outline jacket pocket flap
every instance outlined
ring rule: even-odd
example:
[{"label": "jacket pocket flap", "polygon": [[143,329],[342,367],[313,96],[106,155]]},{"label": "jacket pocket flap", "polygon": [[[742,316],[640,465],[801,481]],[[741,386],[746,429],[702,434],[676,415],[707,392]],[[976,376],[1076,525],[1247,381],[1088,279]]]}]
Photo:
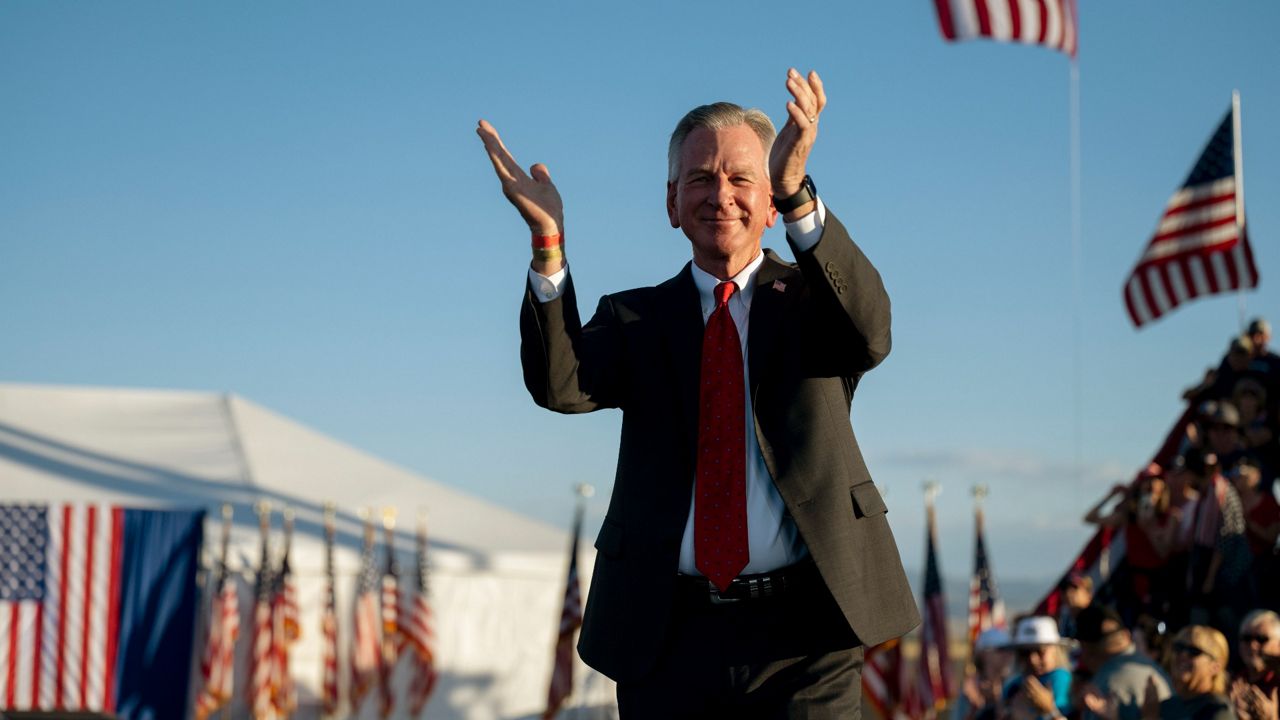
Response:
[{"label": "jacket pocket flap", "polygon": [[868,481],[852,487],[850,489],[855,511],[855,516],[859,518],[874,515],[887,513],[887,507],[873,482]]},{"label": "jacket pocket flap", "polygon": [[622,527],[618,523],[605,519],[595,543],[596,549],[608,556],[615,557],[620,556],[622,551]]}]

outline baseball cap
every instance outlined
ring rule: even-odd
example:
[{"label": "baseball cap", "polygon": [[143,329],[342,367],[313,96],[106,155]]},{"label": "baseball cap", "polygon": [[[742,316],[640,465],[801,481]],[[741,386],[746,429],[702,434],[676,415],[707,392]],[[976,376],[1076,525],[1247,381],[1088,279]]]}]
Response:
[{"label": "baseball cap", "polygon": [[1076,639],[1082,642],[1097,642],[1117,631],[1124,629],[1125,627],[1121,618],[1117,611],[1110,607],[1096,604],[1086,608],[1079,613],[1077,621]]}]

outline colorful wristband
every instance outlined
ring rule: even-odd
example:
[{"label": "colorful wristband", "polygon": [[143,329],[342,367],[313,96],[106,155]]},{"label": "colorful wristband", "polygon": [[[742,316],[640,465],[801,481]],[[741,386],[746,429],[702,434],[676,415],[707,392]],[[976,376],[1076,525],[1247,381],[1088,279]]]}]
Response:
[{"label": "colorful wristband", "polygon": [[534,234],[532,237],[532,244],[535,249],[543,249],[547,248],[558,247],[563,244],[563,238],[561,234],[545,235],[540,235]]}]

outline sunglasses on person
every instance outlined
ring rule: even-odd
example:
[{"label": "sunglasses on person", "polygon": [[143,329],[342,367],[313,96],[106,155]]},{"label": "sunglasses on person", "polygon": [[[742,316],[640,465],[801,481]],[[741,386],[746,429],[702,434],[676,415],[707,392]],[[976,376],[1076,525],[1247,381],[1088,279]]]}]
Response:
[{"label": "sunglasses on person", "polygon": [[1207,655],[1207,653],[1191,644],[1180,642],[1173,644],[1172,648],[1175,654],[1184,654],[1193,657],[1198,657],[1203,655]]},{"label": "sunglasses on person", "polygon": [[1239,640],[1243,643],[1248,643],[1252,642],[1260,645],[1264,645],[1272,639],[1269,635],[1258,633],[1243,633],[1239,636]]}]

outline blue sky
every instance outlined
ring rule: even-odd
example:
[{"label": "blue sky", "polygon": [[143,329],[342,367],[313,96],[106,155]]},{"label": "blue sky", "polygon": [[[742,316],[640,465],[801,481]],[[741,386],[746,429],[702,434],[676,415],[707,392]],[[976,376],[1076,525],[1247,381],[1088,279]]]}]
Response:
[{"label": "blue sky", "polygon": [[[1209,4],[1081,0],[1082,257],[1079,307],[1073,306],[1069,158],[1069,62],[1058,52],[980,42],[950,45],[941,41],[930,1],[780,6],[774,3],[308,3],[6,2],[0,11],[0,380],[233,391],[387,459],[557,525],[569,524],[572,484],[585,481],[601,488],[588,519],[598,526],[613,473],[619,416],[557,417],[532,406],[520,382],[516,318],[527,259],[527,232],[502,197],[473,129],[480,116],[493,121],[521,163],[547,162],[565,200],[567,247],[585,313],[603,292],[662,281],[689,259],[688,240],[668,226],[663,208],[666,135],[687,108],[722,98],[759,107],[781,122],[787,66],[821,71],[830,99],[810,168],[822,196],[879,266],[894,301],[894,352],[860,385],[853,420],[873,475],[885,489],[906,563],[922,564],[921,481],[939,479],[943,568],[950,575],[969,571],[972,483],[988,482],[991,555],[998,575],[1042,578],[1060,570],[1087,535],[1078,518],[1105,488],[1143,464],[1179,410],[1178,392],[1216,362],[1239,322],[1236,297],[1200,301],[1137,333],[1124,315],[1119,290],[1164,207],[1228,107],[1232,88],[1242,91],[1247,207],[1263,283],[1247,297],[1248,312],[1280,319],[1280,208],[1280,95],[1279,4],[1262,0]],[[765,244],[786,247],[779,228]]]}]

